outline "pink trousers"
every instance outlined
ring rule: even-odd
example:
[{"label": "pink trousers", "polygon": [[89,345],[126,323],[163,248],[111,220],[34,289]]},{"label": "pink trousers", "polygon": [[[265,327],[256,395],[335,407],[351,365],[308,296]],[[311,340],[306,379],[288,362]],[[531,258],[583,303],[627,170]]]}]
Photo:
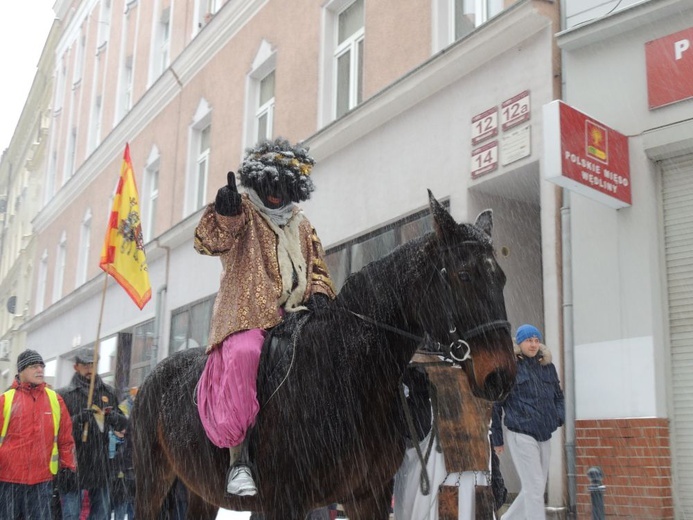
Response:
[{"label": "pink trousers", "polygon": [[244,439],[247,431],[254,422],[259,409],[256,390],[256,379],[262,345],[267,332],[261,329],[252,329],[235,333],[227,337],[222,344],[210,353],[198,386],[197,398],[198,410],[202,423],[208,437],[216,446],[224,448],[239,445]]}]

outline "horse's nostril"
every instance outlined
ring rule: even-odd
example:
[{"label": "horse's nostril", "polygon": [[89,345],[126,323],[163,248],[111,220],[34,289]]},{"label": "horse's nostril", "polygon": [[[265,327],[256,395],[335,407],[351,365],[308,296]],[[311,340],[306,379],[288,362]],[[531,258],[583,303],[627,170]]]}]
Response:
[{"label": "horse's nostril", "polygon": [[487,376],[484,382],[483,390],[485,395],[492,400],[498,400],[503,396],[511,389],[512,385],[511,379],[505,371],[497,370]]}]

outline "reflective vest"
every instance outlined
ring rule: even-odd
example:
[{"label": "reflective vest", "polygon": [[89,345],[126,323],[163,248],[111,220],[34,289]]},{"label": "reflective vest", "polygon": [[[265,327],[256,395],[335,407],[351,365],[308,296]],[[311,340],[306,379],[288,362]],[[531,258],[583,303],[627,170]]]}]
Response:
[{"label": "reflective vest", "polygon": [[[60,407],[56,392],[46,387],[45,390],[49,399],[51,408],[54,427],[54,432],[53,445],[49,467],[50,470],[53,475],[57,474],[59,464],[58,441],[58,434],[60,422]],[[15,392],[15,389],[11,389],[4,393],[5,398],[3,410],[3,416],[4,420],[3,425],[2,432],[0,432],[0,448],[2,445],[6,435],[9,423],[11,411],[11,407]]]}]

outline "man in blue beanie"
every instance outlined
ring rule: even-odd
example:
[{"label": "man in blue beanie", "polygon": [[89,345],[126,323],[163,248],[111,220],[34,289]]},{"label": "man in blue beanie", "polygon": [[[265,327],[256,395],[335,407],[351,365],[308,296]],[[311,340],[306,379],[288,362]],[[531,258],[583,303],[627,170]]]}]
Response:
[{"label": "man in blue beanie", "polygon": [[504,441],[501,420],[504,413],[504,423],[507,429],[506,441],[521,482],[521,490],[507,512],[503,515],[502,520],[526,519],[545,520],[544,496],[550,460],[550,440],[553,432],[564,423],[565,412],[563,395],[555,367],[551,362],[551,352],[541,343],[542,335],[538,328],[530,324],[524,324],[517,329],[515,351],[517,358],[517,373],[515,386],[505,400],[494,404],[491,439],[496,455],[504,452]]}]

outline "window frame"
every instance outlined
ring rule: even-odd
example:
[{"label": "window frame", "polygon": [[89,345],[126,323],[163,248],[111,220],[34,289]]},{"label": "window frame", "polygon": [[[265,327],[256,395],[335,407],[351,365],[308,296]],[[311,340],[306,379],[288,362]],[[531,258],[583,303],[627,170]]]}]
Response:
[{"label": "window frame", "polygon": [[[362,102],[363,60],[363,47],[365,39],[365,0],[355,0],[336,13],[335,22],[336,26],[335,31],[333,68],[334,86],[334,91],[333,95],[334,101],[333,113],[334,119],[338,119],[357,106]],[[360,28],[345,38],[343,42],[339,43],[338,38],[340,17],[358,1],[364,2],[364,20]],[[345,111],[340,113],[339,99],[340,77],[339,59],[349,54],[349,77],[347,93],[347,106]]]},{"label": "window frame", "polygon": [[[212,142],[212,109],[208,102],[202,97],[189,128],[188,169],[188,173],[186,177],[186,191],[183,217],[186,217],[204,207],[204,204],[209,176],[209,162],[211,158]],[[205,156],[207,163],[203,190],[199,190],[199,165],[203,155],[200,151],[202,133],[206,128],[210,128],[210,143]],[[202,201],[202,205],[198,205],[199,201]]]},{"label": "window frame", "polygon": [[77,288],[86,283],[89,263],[88,263],[91,246],[91,235],[92,213],[90,207],[86,211],[81,223],[80,230],[80,244],[77,267],[76,279],[76,283],[75,287]]},{"label": "window frame", "polygon": [[55,269],[53,279],[53,286],[52,303],[55,303],[61,299],[63,294],[64,279],[67,256],[67,236],[65,230],[62,233],[56,249],[56,256]]},{"label": "window frame", "polygon": [[[156,224],[156,215],[159,192],[159,181],[161,157],[157,147],[153,146],[146,164],[144,171],[144,197],[143,197],[145,213],[145,218],[143,228],[145,244],[154,238],[154,232]],[[152,186],[153,179],[156,179],[156,187]]]}]

